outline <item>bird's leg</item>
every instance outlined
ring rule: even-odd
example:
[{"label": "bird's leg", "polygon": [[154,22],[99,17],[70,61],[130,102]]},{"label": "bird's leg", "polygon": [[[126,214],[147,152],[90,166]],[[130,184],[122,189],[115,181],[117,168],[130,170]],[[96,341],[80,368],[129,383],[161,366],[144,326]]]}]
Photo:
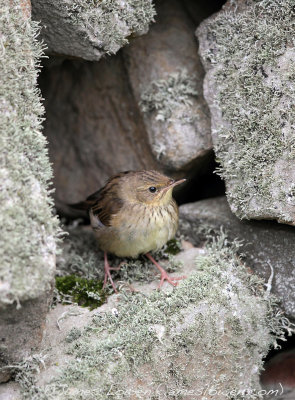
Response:
[{"label": "bird's leg", "polygon": [[158,264],[152,256],[148,253],[145,254],[145,255],[157,268],[161,273],[161,278],[160,283],[158,287],[159,289],[163,284],[165,279],[166,280],[172,285],[175,286],[177,286],[178,282],[174,282],[185,278],[185,276],[177,277],[173,277],[169,276],[165,269]]},{"label": "bird's leg", "polygon": [[118,292],[114,283],[111,276],[110,271],[117,268],[111,268],[108,262],[107,254],[108,253],[104,252],[104,264],[105,274],[104,278],[103,289],[104,289],[106,285],[108,280],[109,280],[116,294]]}]

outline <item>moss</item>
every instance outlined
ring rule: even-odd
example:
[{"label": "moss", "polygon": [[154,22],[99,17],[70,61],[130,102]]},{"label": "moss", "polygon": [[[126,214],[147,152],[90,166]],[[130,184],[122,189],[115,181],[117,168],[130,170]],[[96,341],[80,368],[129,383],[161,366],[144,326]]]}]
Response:
[{"label": "moss", "polygon": [[[105,302],[106,298],[106,292],[102,289],[103,283],[97,280],[78,277],[74,275],[66,275],[68,276],[56,277],[56,287],[60,294],[62,299],[63,295],[69,295],[72,302],[74,302],[81,306],[86,307],[93,309],[101,305]],[[68,303],[68,296],[66,296]]]},{"label": "moss", "polygon": [[259,399],[254,390],[259,389],[258,373],[263,367],[263,359],[271,346],[279,339],[283,339],[286,330],[293,331],[291,325],[278,312],[275,299],[264,291],[261,279],[248,273],[241,261],[236,255],[237,248],[229,243],[222,233],[218,238],[211,238],[205,254],[196,258],[196,272],[171,292],[167,293],[155,291],[148,296],[141,293],[133,293],[121,292],[116,312],[98,312],[75,340],[68,343],[67,353],[71,361],[62,368],[58,377],[48,385],[35,389],[47,393],[47,399],[68,399],[98,400],[107,398],[118,399],[138,398],[153,399],[185,399],[185,391],[193,387],[204,392],[206,387],[235,392],[233,399],[241,398],[238,390],[252,390],[250,398]]},{"label": "moss", "polygon": [[[191,105],[191,98],[197,96],[196,83],[193,77],[190,77],[184,70],[179,72],[168,75],[166,79],[163,79],[152,81],[148,87],[142,92],[141,96],[140,107],[143,113],[150,113],[154,112],[156,115],[156,120],[161,121],[168,121],[173,119],[173,112],[182,105]],[[186,115],[182,114],[181,119],[185,122]]]},{"label": "moss", "polygon": [[168,254],[174,255],[178,254],[181,250],[181,245],[180,241],[174,238],[168,241],[165,246],[164,252]]},{"label": "moss", "polygon": [[119,0],[95,1],[75,0],[67,7],[69,16],[74,24],[77,28],[81,27],[88,32],[89,39],[92,37],[99,41],[99,47],[104,53],[113,54],[117,52],[120,48],[128,43],[128,37],[133,33],[138,33],[147,31],[149,24],[154,21],[154,17],[156,13],[152,0],[129,0],[123,2]]},{"label": "moss", "polygon": [[0,198],[1,207],[0,212],[1,235],[0,242],[0,279],[3,283],[0,293],[0,305],[35,298],[45,291],[49,289],[54,275],[55,265],[56,241],[58,233],[58,223],[52,212],[52,202],[49,184],[52,177],[52,172],[47,153],[47,142],[41,131],[44,110],[41,101],[40,91],[37,87],[37,77],[39,69],[39,60],[43,53],[42,46],[36,39],[39,29],[37,24],[30,21],[21,2],[14,0],[8,2],[2,2],[0,20],[1,29],[0,90],[0,145],[1,149],[0,172],[1,187]]},{"label": "moss", "polygon": [[[214,87],[216,94],[211,103],[221,111],[223,122],[216,125],[214,133],[214,143],[217,159],[221,166],[218,172],[227,182],[227,195],[233,211],[241,218],[265,216],[287,222],[292,222],[294,211],[290,208],[291,178],[288,174],[292,169],[295,157],[294,139],[291,129],[295,122],[294,109],[294,74],[295,70],[294,55],[291,50],[294,45],[294,39],[289,34],[295,30],[294,0],[277,0],[271,1],[255,0],[235,11],[232,9],[218,13],[201,27],[200,34],[205,27],[206,37],[209,41],[209,48],[201,50],[201,55],[205,63],[212,68],[209,85]],[[278,165],[278,160],[284,160],[286,168]],[[280,65],[283,59],[287,66]]]}]

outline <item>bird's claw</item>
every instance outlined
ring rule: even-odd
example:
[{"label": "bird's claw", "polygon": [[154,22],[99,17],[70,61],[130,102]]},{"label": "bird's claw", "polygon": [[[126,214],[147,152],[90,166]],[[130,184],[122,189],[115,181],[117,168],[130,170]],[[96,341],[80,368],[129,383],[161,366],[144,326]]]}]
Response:
[{"label": "bird's claw", "polygon": [[165,279],[166,280],[173,286],[176,287],[178,284],[178,282],[175,282],[186,278],[186,276],[175,277],[168,275],[169,274],[165,271],[161,271],[161,277],[159,285],[158,284],[158,289],[160,289],[164,283]]}]

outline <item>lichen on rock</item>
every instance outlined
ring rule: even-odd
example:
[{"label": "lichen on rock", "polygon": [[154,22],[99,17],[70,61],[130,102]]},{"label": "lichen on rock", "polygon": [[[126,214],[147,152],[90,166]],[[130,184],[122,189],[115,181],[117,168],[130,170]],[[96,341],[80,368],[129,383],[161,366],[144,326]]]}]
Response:
[{"label": "lichen on rock", "polygon": [[204,94],[211,111],[213,141],[216,154],[221,166],[219,172],[226,182],[228,200],[233,212],[240,218],[273,219],[295,225],[295,203],[292,183],[295,177],[294,116],[294,75],[295,71],[294,54],[294,40],[290,32],[294,32],[294,0],[254,1],[229,1],[223,10],[202,23],[197,32],[200,43],[200,54],[207,73],[204,84]]},{"label": "lichen on rock", "polygon": [[[191,97],[197,97],[198,93],[196,87],[196,83],[193,76],[189,76],[184,70],[176,73],[172,73],[166,77],[168,79],[161,79],[151,82],[149,86],[142,92],[141,97],[140,106],[143,113],[147,113],[156,112],[156,121],[166,121],[175,118],[174,110],[175,112],[182,104],[186,106],[192,105]],[[187,116],[183,115],[177,115],[177,118],[182,119]]]},{"label": "lichen on rock", "polygon": [[43,26],[42,35],[48,47],[49,52],[78,57],[90,60],[99,60],[104,54],[114,54],[123,46],[127,44],[131,35],[136,35],[146,33],[150,23],[154,21],[155,11],[152,0],[93,0],[89,1],[81,0],[76,0],[72,1],[66,0],[52,0],[45,2],[42,0],[32,0],[33,13],[34,19],[41,22]]},{"label": "lichen on rock", "polygon": [[[114,399],[185,399],[188,394],[208,400],[218,393],[218,399],[226,399],[230,394],[232,399],[259,399],[259,373],[263,365],[263,359],[272,345],[277,346],[277,339],[284,339],[285,332],[291,333],[294,329],[279,312],[274,299],[263,287],[262,281],[254,275],[250,274],[236,254],[237,247],[221,233],[218,239],[211,238],[206,250],[195,259],[195,271],[173,291],[153,291],[148,294],[121,291],[119,302],[110,298],[110,304],[85,315],[87,322],[73,331],[73,322],[70,330],[63,333],[65,339],[58,347],[59,367],[51,368],[48,377],[45,370],[28,384],[25,375],[19,379],[25,393],[35,393],[31,399],[38,398],[61,400],[79,398],[85,400],[105,400],[109,395]],[[51,354],[52,363],[57,362]]]},{"label": "lichen on rock", "polygon": [[41,134],[41,125],[44,112],[39,91],[36,83],[40,58],[43,54],[41,45],[36,39],[39,29],[36,23],[31,23],[29,16],[30,12],[26,14],[20,2],[16,1],[7,2],[2,0],[0,20],[1,32],[0,37],[1,51],[0,70],[0,129],[1,165],[0,170],[1,190],[0,194],[1,210],[0,221],[1,227],[0,250],[0,306],[32,299],[37,297],[51,286],[55,268],[56,239],[58,230],[57,220],[52,214],[52,201],[50,197],[49,182],[52,177],[52,172],[47,153],[45,137]]}]

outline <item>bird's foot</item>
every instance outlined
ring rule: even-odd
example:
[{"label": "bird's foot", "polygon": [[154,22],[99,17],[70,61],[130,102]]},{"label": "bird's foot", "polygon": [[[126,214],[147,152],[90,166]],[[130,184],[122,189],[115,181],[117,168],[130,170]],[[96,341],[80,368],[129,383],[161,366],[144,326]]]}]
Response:
[{"label": "bird's foot", "polygon": [[177,277],[173,277],[169,275],[165,269],[158,264],[152,256],[148,253],[145,253],[146,257],[154,264],[161,273],[160,283],[159,284],[158,288],[161,288],[165,280],[167,280],[172,286],[176,286],[178,285],[178,281],[183,279],[187,277],[185,276]]},{"label": "bird's foot", "polygon": [[118,268],[113,268],[109,265],[107,257],[107,253],[104,253],[104,265],[105,273],[103,287],[104,290],[107,284],[108,279],[109,280],[116,294],[117,293],[118,293],[117,289],[112,279],[110,271],[113,270],[118,270],[120,269],[120,265]]},{"label": "bird's foot", "polygon": [[161,271],[161,277],[160,282],[158,286],[158,288],[161,288],[165,280],[167,280],[172,286],[176,286],[178,285],[178,281],[183,279],[187,277],[186,276],[174,277],[168,275],[167,271],[163,269],[163,271]]}]

